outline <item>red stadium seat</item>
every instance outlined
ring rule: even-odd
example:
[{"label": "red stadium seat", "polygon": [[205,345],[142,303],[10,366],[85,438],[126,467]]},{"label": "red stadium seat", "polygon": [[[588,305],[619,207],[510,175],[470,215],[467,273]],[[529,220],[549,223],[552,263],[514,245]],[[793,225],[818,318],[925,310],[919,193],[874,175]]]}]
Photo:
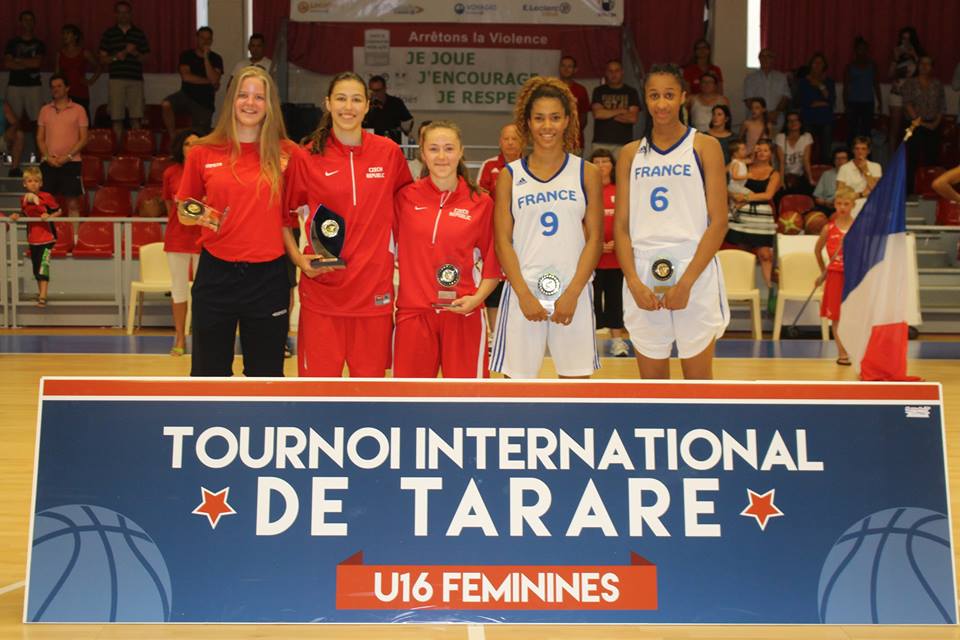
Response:
[{"label": "red stadium seat", "polygon": [[143,162],[139,157],[131,156],[117,156],[110,161],[109,167],[107,173],[106,185],[124,187],[130,189],[137,189],[145,180],[145,176]]},{"label": "red stadium seat", "polygon": [[86,215],[89,211],[87,196],[85,194],[81,196],[69,197],[59,195],[55,197],[62,210],[62,217],[74,217]]},{"label": "red stadium seat", "polygon": [[936,220],[936,225],[941,225],[960,226],[960,204],[943,199],[939,199],[937,203]]},{"label": "red stadium seat", "polygon": [[154,133],[147,129],[133,129],[125,132],[121,151],[123,155],[135,156],[145,160],[149,159],[155,154],[155,144]]},{"label": "red stadium seat", "polygon": [[95,189],[104,184],[105,180],[103,161],[100,157],[92,155],[84,155],[82,158],[82,180],[84,189],[89,190]]},{"label": "red stadium seat", "polygon": [[163,174],[167,167],[175,163],[171,156],[154,156],[151,160],[146,183],[149,186],[162,186]]},{"label": "red stadium seat", "polygon": [[96,191],[93,202],[92,215],[105,217],[109,216],[122,217],[131,217],[133,212],[131,205],[131,191],[123,187],[107,186]]},{"label": "red stadium seat", "polygon": [[914,193],[922,198],[933,200],[939,198],[932,188],[932,184],[935,179],[945,172],[945,168],[938,166],[926,166],[917,168],[914,180]]},{"label": "red stadium seat", "polygon": [[116,146],[116,139],[112,129],[93,129],[89,130],[88,141],[83,150],[83,154],[88,154],[103,159],[107,159],[113,156]]},{"label": "red stadium seat", "polygon": [[140,222],[132,224],[132,255],[135,259],[139,257],[139,250],[142,245],[158,242],[163,242],[163,229],[161,223],[155,222]]},{"label": "red stadium seat", "polygon": [[140,215],[142,203],[150,199],[158,199],[162,201],[162,191],[159,187],[151,186],[149,187],[145,187],[139,190],[134,207],[134,211],[136,215]]},{"label": "red stadium seat", "polygon": [[56,242],[50,254],[54,257],[64,257],[73,250],[75,243],[74,235],[75,231],[73,223],[61,221],[55,221],[56,235]]},{"label": "red stadium seat", "polygon": [[815,183],[819,181],[824,172],[832,168],[832,166],[827,164],[812,164],[811,167],[811,176]]},{"label": "red stadium seat", "polygon": [[171,139],[167,131],[165,129],[161,134],[161,138],[158,147],[158,153],[160,154],[169,155],[171,152],[170,145],[171,147]]},{"label": "red stadium seat", "polygon": [[72,253],[73,257],[84,258],[108,258],[112,256],[114,251],[113,230],[113,224],[106,222],[84,222],[79,225],[77,236],[77,241]]},{"label": "red stadium seat", "polygon": [[144,110],[144,118],[142,125],[144,128],[154,132],[161,132],[164,128],[162,117],[162,109],[160,104],[146,104]]},{"label": "red stadium seat", "polygon": [[781,199],[779,209],[779,215],[792,211],[802,214],[814,208],[815,204],[811,196],[800,194],[786,194]]}]

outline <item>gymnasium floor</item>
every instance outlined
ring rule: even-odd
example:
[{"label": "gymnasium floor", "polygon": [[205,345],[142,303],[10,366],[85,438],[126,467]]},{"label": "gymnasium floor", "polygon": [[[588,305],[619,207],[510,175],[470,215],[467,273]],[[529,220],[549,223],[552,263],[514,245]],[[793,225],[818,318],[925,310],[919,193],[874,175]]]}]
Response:
[{"label": "gymnasium floor", "polygon": [[[175,358],[165,355],[172,339],[160,333],[128,337],[115,330],[89,331],[80,336],[76,330],[37,332],[0,330],[0,398],[4,417],[0,427],[0,638],[58,639],[277,638],[464,640],[515,640],[531,638],[602,640],[627,638],[756,640],[791,639],[872,640],[891,639],[960,639],[959,627],[869,627],[847,626],[815,627],[667,626],[622,627],[530,626],[295,626],[81,625],[21,625],[36,423],[38,382],[42,375],[178,376],[189,372],[189,357]],[[779,342],[726,339],[719,343],[714,375],[719,379],[746,380],[855,380],[852,368],[835,366],[833,346],[812,339]],[[960,339],[940,337],[924,339],[910,344],[910,373],[943,384],[947,434],[949,477],[954,514],[960,499],[960,396]],[[636,366],[633,358],[604,358],[600,378],[636,378]],[[296,375],[295,360],[287,360],[286,375]],[[552,365],[548,361],[540,375],[553,377]],[[679,366],[673,362],[674,377],[679,377]]]}]

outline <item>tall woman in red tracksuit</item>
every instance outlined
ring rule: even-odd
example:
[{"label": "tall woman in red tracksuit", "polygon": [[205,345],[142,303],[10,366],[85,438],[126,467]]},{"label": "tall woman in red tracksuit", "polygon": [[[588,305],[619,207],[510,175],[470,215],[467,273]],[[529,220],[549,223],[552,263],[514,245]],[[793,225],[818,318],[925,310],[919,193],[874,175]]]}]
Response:
[{"label": "tall woman in red tracksuit", "polygon": [[369,107],[367,87],[360,77],[349,71],[333,77],[325,101],[326,113],[307,144],[310,156],[292,175],[287,184],[287,207],[292,210],[307,204],[311,212],[307,222],[308,233],[318,206],[322,204],[344,218],[344,244],[340,256],[346,263],[346,268],[310,267],[311,249],[296,259],[302,273],[299,285],[301,306],[298,336],[298,368],[300,376],[340,377],[345,363],[352,377],[382,377],[390,366],[394,299],[393,277],[395,257],[393,252],[394,200],[400,188],[412,182],[411,173],[399,148],[391,139],[366,133],[360,126]]},{"label": "tall woman in red tracksuit", "polygon": [[[446,378],[480,378],[489,376],[486,328],[483,301],[498,283],[500,269],[496,258],[493,239],[493,201],[470,182],[464,160],[460,129],[451,122],[434,121],[421,130],[421,155],[429,175],[403,188],[398,195],[396,205],[400,283],[397,306],[393,369],[394,377],[436,377],[440,369]],[[482,272],[476,269],[477,258],[483,258]]]}]

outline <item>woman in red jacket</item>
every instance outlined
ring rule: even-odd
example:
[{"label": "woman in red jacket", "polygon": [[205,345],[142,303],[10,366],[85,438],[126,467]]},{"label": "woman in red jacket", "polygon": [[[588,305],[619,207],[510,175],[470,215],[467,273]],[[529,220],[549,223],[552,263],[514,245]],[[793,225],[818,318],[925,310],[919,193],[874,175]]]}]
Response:
[{"label": "woman in red jacket", "polygon": [[[286,238],[293,238],[286,226],[292,221],[283,207],[282,193],[284,174],[303,162],[303,152],[286,137],[277,91],[271,77],[259,67],[247,67],[232,84],[213,132],[191,146],[176,197],[182,224],[201,224],[201,254],[193,288],[193,348],[191,376],[231,376],[234,356],[234,338],[239,324],[245,376],[283,376],[284,346],[288,331],[289,284],[286,266]],[[200,200],[222,216],[204,213],[199,221],[187,215],[184,200]]]},{"label": "woman in red jacket", "polygon": [[361,125],[370,103],[364,80],[350,71],[333,77],[325,101],[326,112],[306,145],[310,153],[305,163],[294,170],[286,187],[287,208],[292,211],[306,204],[310,211],[306,228],[308,234],[320,204],[343,218],[343,245],[340,257],[346,264],[345,268],[311,267],[312,249],[296,258],[303,275],[298,286],[301,304],[297,351],[300,376],[341,377],[345,363],[353,377],[383,377],[390,366],[394,296],[394,199],[400,188],[413,181],[402,151],[392,140],[364,132]]},{"label": "woman in red jacket", "polygon": [[[421,156],[430,175],[401,189],[396,200],[397,232],[400,283],[397,307],[393,371],[394,377],[435,377],[442,370],[444,378],[489,378],[487,338],[483,301],[496,286],[500,271],[493,244],[493,201],[470,181],[464,161],[461,132],[454,123],[434,120],[421,131]],[[478,257],[483,261],[482,271],[476,267]]]}]

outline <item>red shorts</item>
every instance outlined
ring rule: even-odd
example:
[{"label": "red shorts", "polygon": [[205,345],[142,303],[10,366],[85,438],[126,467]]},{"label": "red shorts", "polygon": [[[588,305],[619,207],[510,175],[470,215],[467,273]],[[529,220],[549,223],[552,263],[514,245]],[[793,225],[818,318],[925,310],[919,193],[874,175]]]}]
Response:
[{"label": "red shorts", "polygon": [[469,314],[463,315],[447,311],[418,311],[398,312],[394,343],[394,377],[406,377],[425,378],[435,377],[441,369],[445,378],[489,378],[486,325],[484,309],[480,307]]},{"label": "red shorts", "polygon": [[821,303],[820,316],[829,319],[835,324],[839,322],[844,280],[844,275],[842,271],[829,270],[824,285],[823,297]]},{"label": "red shorts", "polygon": [[391,315],[360,317],[335,316],[313,313],[301,308],[298,333],[297,353],[298,357],[298,374],[302,377],[342,377],[345,363],[351,377],[384,377],[386,370],[390,368],[393,319]]}]

